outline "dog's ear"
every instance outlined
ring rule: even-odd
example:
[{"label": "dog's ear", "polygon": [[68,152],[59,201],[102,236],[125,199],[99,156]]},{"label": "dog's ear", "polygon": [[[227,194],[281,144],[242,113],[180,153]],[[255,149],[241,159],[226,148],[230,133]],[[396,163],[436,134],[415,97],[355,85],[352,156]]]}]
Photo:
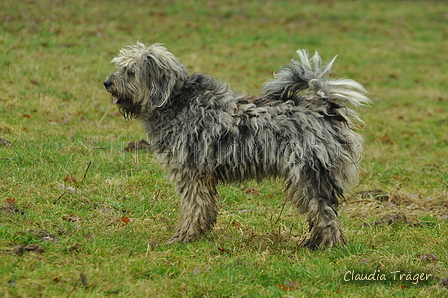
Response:
[{"label": "dog's ear", "polygon": [[161,57],[169,59],[163,59],[151,54],[147,54],[145,57],[144,68],[144,77],[149,90],[149,95],[148,104],[150,109],[154,109],[163,105],[167,102],[171,95],[174,88],[180,83],[179,80],[185,76],[184,67],[173,57],[175,59],[170,59],[172,57]]}]

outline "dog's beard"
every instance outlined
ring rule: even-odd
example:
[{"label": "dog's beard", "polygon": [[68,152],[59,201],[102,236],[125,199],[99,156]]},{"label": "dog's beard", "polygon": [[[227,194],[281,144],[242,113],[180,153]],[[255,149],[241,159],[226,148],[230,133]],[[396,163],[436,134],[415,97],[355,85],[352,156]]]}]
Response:
[{"label": "dog's beard", "polygon": [[140,113],[142,108],[140,105],[136,104],[133,103],[132,99],[124,98],[117,95],[111,94],[112,100],[113,98],[113,103],[117,105],[118,109],[118,110],[123,117],[128,120],[134,118],[138,117]]},{"label": "dog's beard", "polygon": [[136,112],[136,111],[125,108],[121,106],[120,105],[118,109],[121,114],[126,120],[131,120],[129,119],[136,118],[138,116]]}]

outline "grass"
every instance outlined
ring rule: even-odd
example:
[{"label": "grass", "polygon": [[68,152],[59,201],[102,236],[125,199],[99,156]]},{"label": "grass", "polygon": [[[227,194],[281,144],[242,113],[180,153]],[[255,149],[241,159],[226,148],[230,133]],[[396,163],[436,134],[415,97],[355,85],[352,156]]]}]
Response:
[{"label": "grass", "polygon": [[[446,2],[380,1],[135,1],[16,1],[6,0],[1,3],[0,63],[2,71],[0,103],[0,137],[12,145],[0,145],[0,295],[7,297],[357,297],[447,297],[447,192],[448,98],[446,52],[448,36]],[[148,43],[163,42],[193,72],[206,72],[230,83],[233,89],[252,94],[301,48],[317,51],[327,60],[338,54],[335,70],[338,76],[352,78],[365,85],[374,101],[372,107],[359,111],[367,125],[363,132],[366,148],[359,185],[349,193],[339,210],[349,243],[344,247],[313,251],[298,247],[308,231],[304,217],[296,214],[289,204],[284,204],[279,181],[253,182],[221,186],[222,202],[221,211],[216,228],[195,243],[168,246],[163,243],[171,236],[178,217],[177,198],[159,166],[148,152],[128,153],[122,151],[128,142],[145,138],[137,121],[122,121],[101,83],[113,69],[109,62],[122,46],[137,40]],[[392,278],[394,271],[430,274],[437,278],[416,283]],[[386,281],[343,280],[347,272],[358,274],[386,273]]]}]

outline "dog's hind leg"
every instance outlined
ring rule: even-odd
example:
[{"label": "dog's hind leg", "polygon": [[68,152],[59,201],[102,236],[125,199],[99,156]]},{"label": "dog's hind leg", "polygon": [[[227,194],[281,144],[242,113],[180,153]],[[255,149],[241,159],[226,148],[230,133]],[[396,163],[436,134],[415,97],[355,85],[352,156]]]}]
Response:
[{"label": "dog's hind leg", "polygon": [[316,198],[309,201],[309,211],[307,218],[310,228],[310,237],[303,242],[303,246],[313,249],[320,249],[326,246],[330,247],[342,244],[346,244],[346,239],[344,235],[338,219],[337,213],[333,206],[329,205],[325,199]]},{"label": "dog's hind leg", "polygon": [[182,242],[183,243],[197,239],[200,235],[209,230],[214,226],[218,213],[218,207],[219,195],[216,187],[218,182],[214,176],[202,176],[198,177],[194,175],[184,175],[181,179],[177,181],[176,188],[181,197],[180,202],[180,208],[181,218],[175,233],[168,243]]},{"label": "dog's hind leg", "polygon": [[331,178],[330,174],[324,170],[318,171],[308,168],[308,170],[301,170],[298,176],[286,179],[284,186],[288,196],[301,213],[307,213],[307,219],[310,229],[310,237],[302,243],[303,245],[312,249],[320,249],[326,246],[330,247],[347,243],[341,227],[335,207],[338,203],[337,196],[342,196],[342,191]]}]

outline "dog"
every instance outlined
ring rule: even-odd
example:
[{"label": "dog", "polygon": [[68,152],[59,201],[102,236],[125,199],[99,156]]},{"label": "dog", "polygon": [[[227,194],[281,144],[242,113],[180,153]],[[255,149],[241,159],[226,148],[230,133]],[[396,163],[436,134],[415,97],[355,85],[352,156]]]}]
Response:
[{"label": "dog", "polygon": [[228,85],[206,74],[189,74],[186,67],[161,44],[146,45],[139,42],[122,48],[112,61],[117,71],[109,76],[103,84],[126,119],[135,118],[141,121],[150,141],[152,151],[167,170],[169,179],[175,183],[175,188],[180,197],[180,220],[176,230],[169,243],[193,241],[216,224],[220,199],[216,184],[236,182],[250,179],[283,178],[284,193],[301,214],[306,212],[310,230],[310,237],[302,242],[303,246],[315,249],[345,244],[346,240],[338,218],[336,207],[345,190],[357,181],[359,163],[363,149],[363,139],[356,131],[365,124],[355,111],[348,106],[357,107],[370,104],[367,92],[361,84],[349,79],[332,79],[329,74],[336,57],[325,65],[317,52],[311,57],[306,50],[297,50],[299,60],[292,60],[275,74],[273,79],[265,83],[258,96],[247,96],[231,90]]}]

